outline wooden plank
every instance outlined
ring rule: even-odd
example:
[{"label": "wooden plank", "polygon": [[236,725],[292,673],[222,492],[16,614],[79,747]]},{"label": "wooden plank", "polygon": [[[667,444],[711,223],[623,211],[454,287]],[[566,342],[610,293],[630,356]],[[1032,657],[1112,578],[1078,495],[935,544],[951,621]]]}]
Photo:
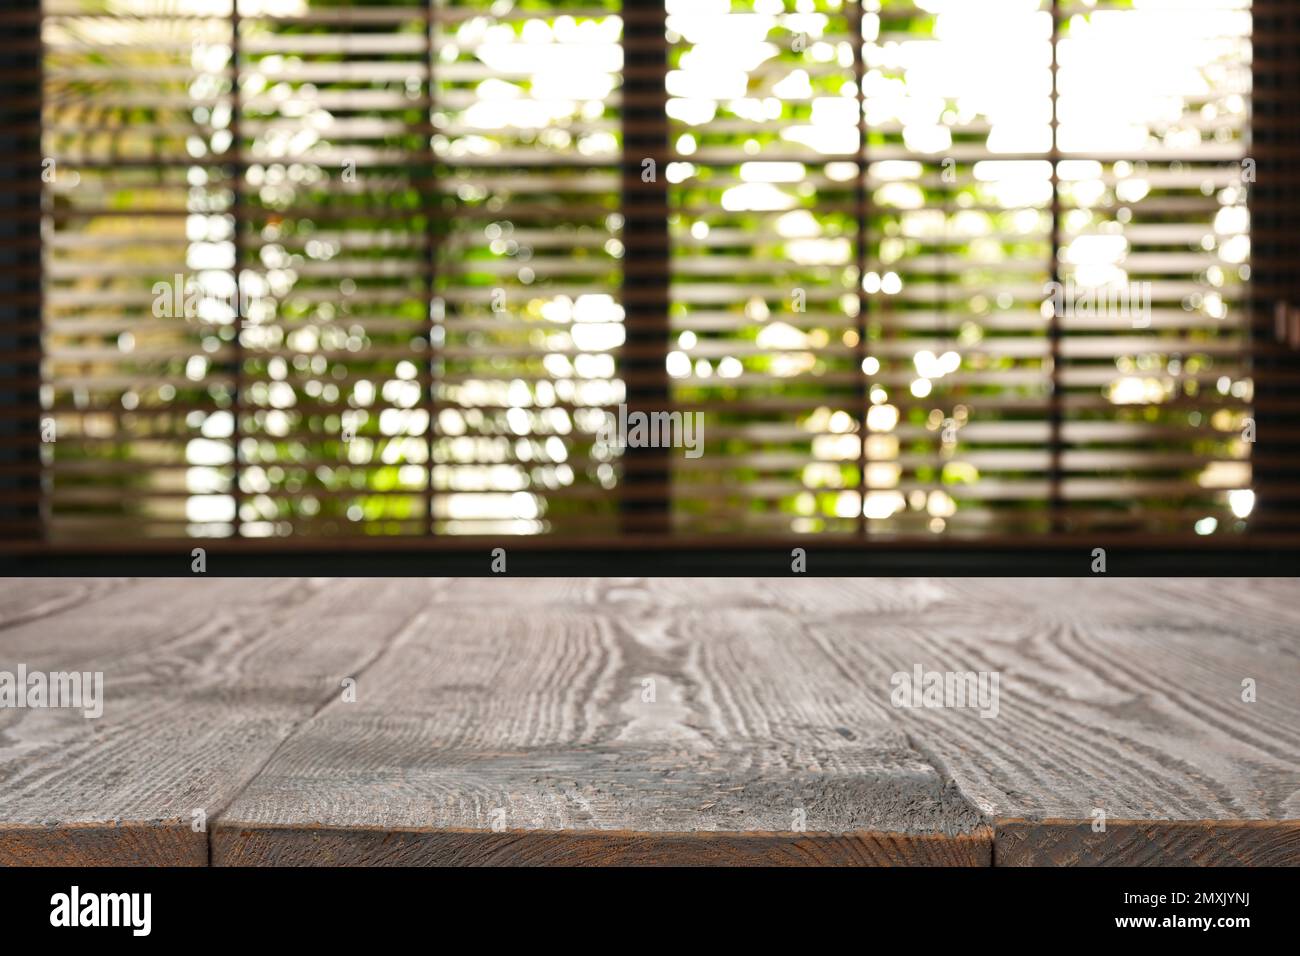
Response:
[{"label": "wooden plank", "polygon": [[[103,672],[103,716],[93,720],[72,709],[0,709],[0,865],[206,864],[209,836],[193,815],[200,810],[210,822],[251,778],[293,729],[339,691],[342,678],[359,674],[408,618],[424,587],[421,582],[215,579],[160,579],[114,588],[46,617],[11,626],[0,635],[0,669],[14,674],[21,663],[31,672],[80,671]],[[0,606],[14,605],[13,590],[25,588],[46,596],[59,590],[11,579],[0,585]]]},{"label": "wooden plank", "polygon": [[[998,715],[987,720],[971,709],[899,707],[911,738],[995,824],[995,864],[1300,864],[1300,641],[1300,581],[1097,579],[808,582],[790,589],[791,600],[821,609],[808,626],[821,645],[868,693],[888,697],[893,673],[915,671],[987,671],[1001,675]],[[1243,680],[1254,679],[1257,701],[1243,701]]]},{"label": "wooden plank", "polygon": [[[333,701],[288,741],[217,822],[213,832],[213,864],[678,863],[989,863],[991,834],[978,813],[912,748],[884,706],[864,698],[857,686],[806,637],[798,620],[781,609],[666,602],[657,607],[658,583],[479,579],[452,584],[367,672],[355,702]],[[624,598],[610,607],[599,603],[609,593]]]},{"label": "wooden plank", "polygon": [[[1300,861],[1300,584],[1294,580],[990,579],[786,579],[159,580],[135,582],[11,580],[0,587],[0,670],[104,670],[106,714],[91,721],[70,710],[0,710],[0,863],[523,864],[1295,864]],[[997,672],[1000,679],[996,718],[967,709],[893,707],[891,677],[920,665],[924,670]],[[340,698],[343,676],[358,678],[356,702]],[[191,829],[194,809],[206,811],[210,833]],[[1257,701],[1241,700],[1243,679],[1255,679]]]}]

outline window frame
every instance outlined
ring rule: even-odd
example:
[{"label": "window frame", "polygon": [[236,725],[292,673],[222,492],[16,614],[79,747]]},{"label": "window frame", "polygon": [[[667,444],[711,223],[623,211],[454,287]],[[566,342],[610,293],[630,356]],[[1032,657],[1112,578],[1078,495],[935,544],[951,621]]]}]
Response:
[{"label": "window frame", "polygon": [[[1300,316],[1300,281],[1295,240],[1300,231],[1300,204],[1293,183],[1300,166],[1300,68],[1292,55],[1300,30],[1296,4],[1280,0],[1255,0],[1252,6],[1253,86],[1249,155],[1257,161],[1257,183],[1249,191],[1254,246],[1247,298],[1253,336],[1248,359],[1267,376],[1257,387],[1259,433],[1252,460],[1261,502],[1246,534],[1220,537],[1126,533],[1113,540],[1125,546],[1171,546],[1228,551],[1257,542],[1290,550],[1300,546],[1300,344],[1279,333],[1279,314]],[[0,221],[0,351],[4,351],[5,414],[0,416],[5,536],[0,553],[75,553],[85,548],[48,542],[44,470],[40,465],[42,412],[40,402],[43,268],[41,250],[42,188],[31,179],[41,168],[42,9],[40,0],[16,0],[0,17],[8,32],[2,43],[14,65],[5,71],[16,93],[0,105],[0,182],[4,182],[4,214]],[[663,3],[628,0],[624,8],[623,143],[621,167],[625,257],[622,275],[627,341],[669,351],[670,209],[666,182],[646,183],[639,173],[644,158],[670,161],[665,82],[669,52]],[[931,551],[987,548],[1054,549],[1112,541],[1108,535],[991,536],[971,541],[872,541],[861,515],[855,535],[758,535],[728,540],[671,532],[671,461],[663,449],[629,449],[637,462],[618,487],[625,532],[616,539],[517,538],[510,544],[530,550],[586,550],[639,545],[701,550],[729,544],[744,548],[809,544],[839,548]],[[441,548],[455,552],[483,546],[480,537],[433,535],[415,537],[369,537],[361,542],[235,536],[199,542],[216,550],[324,550],[352,548],[404,551]],[[637,370],[639,385],[628,388],[628,407],[667,408],[670,388],[662,359],[619,356],[619,371]],[[1059,510],[1060,402],[1052,411],[1053,511]],[[176,541],[126,539],[112,543],[115,550],[147,552],[175,548]],[[1052,277],[1059,278],[1059,193],[1053,188]],[[1062,4],[1053,0],[1053,131],[1056,127],[1056,54]],[[854,74],[864,71],[860,17]],[[865,214],[859,216],[858,258],[865,254]],[[868,161],[865,135],[858,160],[863,181]],[[857,198],[864,212],[871,198],[860,183]],[[860,321],[866,322],[867,301],[860,291]],[[1054,183],[1058,155],[1054,135],[1051,157]],[[1059,347],[1060,327],[1053,321],[1052,341]],[[435,0],[427,0],[431,32]],[[238,57],[238,9],[233,14]]]}]

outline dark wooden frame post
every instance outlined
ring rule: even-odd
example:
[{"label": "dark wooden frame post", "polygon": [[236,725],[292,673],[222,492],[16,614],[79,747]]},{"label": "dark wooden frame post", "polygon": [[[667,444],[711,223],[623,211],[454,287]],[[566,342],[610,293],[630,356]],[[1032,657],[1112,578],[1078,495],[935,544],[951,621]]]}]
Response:
[{"label": "dark wooden frame post", "polygon": [[6,93],[0,101],[0,538],[38,539],[44,537],[41,454],[42,426],[40,387],[42,303],[42,229],[45,169],[41,141],[42,73],[41,0],[10,0],[0,12],[0,80]]},{"label": "dark wooden frame post", "polygon": [[[670,264],[668,184],[664,170],[670,157],[666,81],[668,57],[664,0],[624,0],[624,78],[622,92],[623,147],[621,168],[624,259],[622,296],[625,315],[626,346],[621,361],[621,376],[626,384],[628,410],[670,411],[670,391],[665,359],[669,350]],[[671,474],[668,448],[627,448],[623,459],[625,471],[618,500],[623,534],[665,534],[670,530]],[[647,172],[646,160],[654,160],[653,178]]]},{"label": "dark wooden frame post", "polygon": [[1249,302],[1255,387],[1255,441],[1252,458],[1257,501],[1249,526],[1255,532],[1295,533],[1300,527],[1300,259],[1300,62],[1295,55],[1300,42],[1300,5],[1293,0],[1256,0],[1252,7],[1253,35],[1251,139],[1246,153],[1254,168],[1243,172],[1251,216],[1252,262]]}]

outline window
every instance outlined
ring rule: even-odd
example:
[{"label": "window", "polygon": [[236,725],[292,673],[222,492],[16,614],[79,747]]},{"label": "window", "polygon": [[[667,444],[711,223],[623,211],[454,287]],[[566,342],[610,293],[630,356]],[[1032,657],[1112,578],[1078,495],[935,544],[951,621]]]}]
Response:
[{"label": "window", "polygon": [[1249,247],[1244,171],[1250,18],[1244,4],[1147,4],[1069,7],[1035,2],[938,2],[850,5],[757,3],[751,11],[685,1],[669,6],[676,67],[668,79],[674,141],[674,381],[677,400],[699,404],[718,420],[712,453],[682,469],[677,507],[684,520],[726,530],[978,535],[1110,530],[1204,532],[1237,528],[1250,509],[1248,319],[1242,307]]},{"label": "window", "polygon": [[[17,528],[62,545],[142,539],[551,535],[558,540],[818,534],[864,542],[1117,533],[1212,535],[1247,530],[1254,506],[1250,192],[1251,8],[1247,0],[1095,2],[920,0],[675,0],[655,5],[481,0],[364,4],[269,0],[47,0],[43,9],[44,284],[39,404],[55,436],[41,445],[40,486]],[[620,406],[702,414],[703,453],[612,446],[600,433]]]}]

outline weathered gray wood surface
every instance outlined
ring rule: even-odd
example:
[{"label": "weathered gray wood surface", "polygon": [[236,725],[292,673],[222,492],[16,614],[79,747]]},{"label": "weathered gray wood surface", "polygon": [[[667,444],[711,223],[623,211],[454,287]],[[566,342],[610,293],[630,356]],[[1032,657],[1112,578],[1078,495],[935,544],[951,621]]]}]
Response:
[{"label": "weathered gray wood surface", "polygon": [[341,679],[360,670],[413,613],[429,586],[421,582],[200,579],[130,582],[8,580],[0,584],[0,670],[104,672],[104,713],[96,720],[69,709],[0,709],[0,864],[207,864],[208,833],[196,828],[195,810],[204,813],[208,826],[294,729],[338,692]]},{"label": "weathered gray wood surface", "polygon": [[[0,711],[0,862],[316,863],[1143,863],[1300,863],[1300,581],[783,579],[764,580],[621,579],[9,581],[0,583],[0,669],[105,670],[107,707],[99,722],[65,711]],[[921,666],[926,671],[993,671],[1000,676],[997,718],[983,719],[976,710],[893,707],[891,675]],[[191,830],[191,810],[206,809],[209,833]],[[342,700],[340,680],[357,677],[357,701]],[[1258,700],[1242,701],[1242,679],[1256,680]]]},{"label": "weathered gray wood surface", "polygon": [[[1300,621],[1300,588],[1295,581],[1086,579],[1028,581],[955,579],[915,587],[924,604],[889,613],[895,599],[889,581],[856,581],[808,624],[822,646],[862,685],[880,687],[894,670],[999,671],[1001,704],[997,719],[982,719],[970,710],[920,708],[900,710],[913,740],[997,826],[996,861],[999,865],[1046,863],[1300,863]],[[1257,701],[1244,702],[1242,681],[1255,680]]]},{"label": "weathered gray wood surface", "polygon": [[356,702],[332,702],[289,741],[227,811],[214,832],[214,863],[646,862],[655,860],[988,863],[990,839],[977,813],[916,753],[880,703],[867,697],[809,641],[797,619],[778,608],[679,606],[668,611],[655,607],[653,582],[634,588],[524,580],[467,582],[449,590],[367,671]]}]

